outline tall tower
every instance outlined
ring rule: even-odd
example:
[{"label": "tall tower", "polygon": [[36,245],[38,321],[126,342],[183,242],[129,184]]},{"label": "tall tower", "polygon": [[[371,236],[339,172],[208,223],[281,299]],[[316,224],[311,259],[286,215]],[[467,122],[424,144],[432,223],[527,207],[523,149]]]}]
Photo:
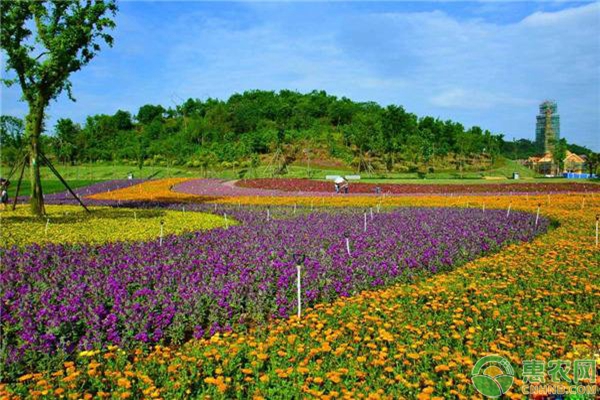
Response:
[{"label": "tall tower", "polygon": [[545,153],[552,151],[552,144],[556,141],[560,139],[560,117],[557,112],[557,105],[555,101],[547,100],[540,104],[539,113],[536,118],[536,145],[539,151]]}]

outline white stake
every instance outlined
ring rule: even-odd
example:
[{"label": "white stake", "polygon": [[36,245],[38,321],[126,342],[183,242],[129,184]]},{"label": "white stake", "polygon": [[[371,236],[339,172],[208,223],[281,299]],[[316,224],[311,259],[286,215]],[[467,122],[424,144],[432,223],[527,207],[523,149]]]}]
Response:
[{"label": "white stake", "polygon": [[582,199],[581,209],[583,210],[585,205],[585,197],[583,198]]},{"label": "white stake", "polygon": [[351,255],[350,246],[350,242],[348,237],[345,238],[346,242],[346,247],[348,255],[349,256]]},{"label": "white stake", "polygon": [[185,206],[182,206],[182,212],[185,213]]},{"label": "white stake", "polygon": [[269,222],[270,218],[270,210],[271,209],[267,208],[267,222]]},{"label": "white stake", "polygon": [[367,228],[367,214],[365,211],[364,216],[364,232],[366,232]]},{"label": "white stake", "polygon": [[485,203],[483,203],[482,207],[482,211],[485,212]]},{"label": "white stake", "polygon": [[506,217],[509,217],[510,215],[512,203],[509,203],[509,206],[507,212]]},{"label": "white stake", "polygon": [[228,228],[228,220],[227,215],[228,214],[224,213],[224,217],[225,223],[226,228]]},{"label": "white stake", "polygon": [[535,225],[537,228],[540,212],[540,206],[542,205],[538,204],[537,212],[536,216]]},{"label": "white stake", "polygon": [[297,316],[298,320],[300,320],[301,314],[301,266],[297,264]]},{"label": "white stake", "polygon": [[598,247],[598,221],[600,221],[600,215],[596,215],[596,247]]},{"label": "white stake", "polygon": [[47,236],[49,226],[50,220],[51,219],[47,218],[47,222],[45,228],[45,235]]},{"label": "white stake", "polygon": [[293,213],[295,216],[296,213],[297,205],[298,204],[294,203]]},{"label": "white stake", "polygon": [[380,213],[381,202],[380,201],[377,205],[377,213]]},{"label": "white stake", "polygon": [[159,246],[162,246],[163,242],[163,231],[164,221],[161,220],[160,225],[160,233],[159,242]]},{"label": "white stake", "polygon": [[372,221],[374,217],[373,214],[373,209],[371,206],[370,211],[370,217]]}]

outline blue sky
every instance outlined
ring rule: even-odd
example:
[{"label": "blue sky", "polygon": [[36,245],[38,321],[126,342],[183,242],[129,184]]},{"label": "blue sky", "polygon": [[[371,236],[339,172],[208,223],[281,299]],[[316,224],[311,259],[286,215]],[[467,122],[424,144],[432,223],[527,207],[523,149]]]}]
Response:
[{"label": "blue sky", "polygon": [[[420,116],[428,115],[458,121],[467,126],[477,125],[512,138],[534,138],[537,105],[546,98],[558,101],[562,136],[600,152],[600,3],[558,2],[332,2],[328,3],[308,2],[120,2],[114,48],[106,48],[86,67],[72,76],[75,103],[62,96],[49,107],[47,128],[50,132],[57,118],[68,117],[82,123],[89,114],[103,113],[112,114],[120,108],[135,113],[141,105],[149,103],[171,106],[187,98],[228,97],[233,93],[253,89],[293,89],[303,92],[319,89],[355,100],[399,104]],[[18,88],[2,88],[1,113],[22,116],[26,110]]]}]

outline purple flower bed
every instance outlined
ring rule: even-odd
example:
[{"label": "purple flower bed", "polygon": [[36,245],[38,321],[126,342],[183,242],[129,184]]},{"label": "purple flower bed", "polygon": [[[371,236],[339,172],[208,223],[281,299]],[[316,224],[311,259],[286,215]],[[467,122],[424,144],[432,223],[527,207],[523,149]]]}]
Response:
[{"label": "purple flower bed", "polygon": [[[134,179],[130,180],[113,180],[105,181],[82,187],[74,189],[73,190],[82,200],[87,205],[114,205],[118,203],[115,201],[109,201],[86,199],[83,197],[95,194],[125,188],[144,182],[142,179]],[[79,205],[78,201],[74,199],[71,193],[66,190],[62,192],[47,194],[44,195],[44,199],[47,204],[66,205]],[[18,200],[20,203],[29,201],[29,196],[19,196]]]},{"label": "purple flower bed", "polygon": [[[306,256],[302,273],[304,306],[411,279],[417,276],[446,270],[511,242],[527,241],[548,229],[549,221],[543,217],[534,228],[535,215],[514,211],[508,218],[504,210],[406,208],[367,217],[367,231],[363,232],[363,209],[338,213],[320,212],[298,215],[294,218],[272,219],[266,222],[266,209],[252,211],[229,208],[227,214],[245,223],[240,226],[165,238],[162,247],[157,241],[100,245],[61,245],[33,246],[23,249],[0,249],[1,323],[4,336],[3,364],[14,364],[59,351],[71,351],[116,344],[126,348],[143,343],[177,343],[249,322],[261,322],[273,317],[284,317],[296,312],[294,254],[301,253]],[[345,235],[350,240],[350,256],[346,247]]]},{"label": "purple flower bed", "polygon": [[[143,182],[145,180],[139,179],[133,179],[131,180],[111,180],[97,183],[75,189],[74,192],[83,200],[84,204],[96,205],[96,201],[88,199],[83,199],[85,196],[112,191],[132,186]],[[67,190],[63,192],[55,193],[45,195],[45,201],[50,204],[79,204]]]}]

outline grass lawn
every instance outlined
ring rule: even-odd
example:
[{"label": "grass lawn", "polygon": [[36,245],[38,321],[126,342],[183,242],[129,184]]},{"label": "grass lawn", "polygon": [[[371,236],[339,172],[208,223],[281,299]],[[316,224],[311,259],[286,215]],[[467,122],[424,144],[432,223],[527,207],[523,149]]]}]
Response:
[{"label": "grass lawn", "polygon": [[[56,179],[42,179],[42,185],[44,194],[48,194],[66,191],[66,189],[60,181]],[[99,180],[88,180],[82,179],[80,180],[67,180],[67,182],[72,189],[76,188],[90,185],[99,182]],[[28,177],[24,177],[20,190],[19,196],[30,196],[30,184]],[[17,183],[14,179],[8,190],[11,200],[15,194]]]},{"label": "grass lawn", "polygon": [[[132,173],[135,178],[201,178],[206,177],[230,180],[239,179],[243,177],[251,179],[272,177],[272,168],[266,165],[262,165],[255,169],[212,169],[204,170],[197,168],[154,166],[146,166],[140,171],[136,166],[105,163],[74,165],[56,165],[57,169],[73,188],[79,187],[106,180],[117,179],[127,179],[128,174]],[[427,174],[425,179],[419,178],[417,173],[360,173],[361,181],[369,183],[403,183],[426,184],[458,184],[462,183],[475,184],[499,183],[566,182],[564,178],[545,178],[538,175],[513,160],[500,159],[494,167],[486,171],[474,172],[441,171]],[[324,180],[327,175],[347,175],[357,173],[349,168],[339,168],[311,167],[309,171],[305,164],[288,166],[288,173],[279,177],[286,178],[308,178]],[[63,186],[56,178],[48,168],[42,168],[42,177],[45,194],[63,191]],[[24,182],[20,192],[24,195],[29,195],[29,182]],[[16,188],[16,178],[13,176],[9,193],[12,197]],[[5,176],[10,168],[6,166],[0,166],[0,176]],[[522,179],[518,180],[509,179],[514,171],[519,173]],[[569,182],[591,182],[588,180],[569,180]],[[29,179],[27,170],[24,179]]]}]

